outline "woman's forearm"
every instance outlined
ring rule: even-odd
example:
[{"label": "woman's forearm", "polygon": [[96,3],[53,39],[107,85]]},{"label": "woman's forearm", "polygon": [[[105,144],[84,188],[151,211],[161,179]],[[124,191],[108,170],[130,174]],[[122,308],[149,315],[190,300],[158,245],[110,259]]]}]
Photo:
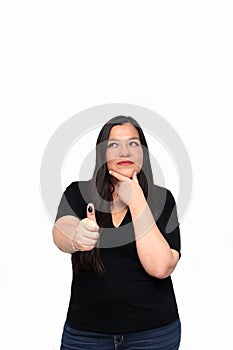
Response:
[{"label": "woman's forearm", "polygon": [[131,203],[129,207],[131,214],[134,227],[136,242],[137,253],[142,264],[147,273],[155,277],[160,278],[164,278],[169,276],[174,269],[178,260],[178,252],[173,251],[161,233],[156,223],[149,207],[144,197],[141,199]]},{"label": "woman's forearm", "polygon": [[74,249],[72,247],[72,238],[79,223],[79,220],[75,217],[70,215],[68,216],[64,216],[57,220],[55,224],[54,225],[52,232],[53,234],[53,238],[54,242],[58,248],[64,252],[69,253],[74,253]]}]

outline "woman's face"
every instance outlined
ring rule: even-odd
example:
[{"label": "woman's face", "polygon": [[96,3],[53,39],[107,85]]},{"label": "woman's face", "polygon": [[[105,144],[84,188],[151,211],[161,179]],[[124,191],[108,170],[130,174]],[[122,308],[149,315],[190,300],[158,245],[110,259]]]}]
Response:
[{"label": "woman's face", "polygon": [[140,142],[139,135],[137,129],[133,125],[129,123],[125,123],[125,124],[113,126],[110,132],[109,137],[107,144],[106,158],[107,166],[108,170],[112,170],[120,174],[129,178],[132,178],[134,172],[137,171],[138,174],[142,168],[143,160],[143,153],[142,146]]}]

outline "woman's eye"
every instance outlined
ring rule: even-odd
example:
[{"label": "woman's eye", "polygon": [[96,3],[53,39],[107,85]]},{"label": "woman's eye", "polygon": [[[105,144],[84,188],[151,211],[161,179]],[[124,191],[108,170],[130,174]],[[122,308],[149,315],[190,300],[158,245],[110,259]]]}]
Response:
[{"label": "woman's eye", "polygon": [[118,146],[118,144],[114,142],[112,142],[108,144],[108,148],[114,148]]},{"label": "woman's eye", "polygon": [[128,144],[132,147],[140,146],[139,145],[139,143],[135,141],[133,141]]}]

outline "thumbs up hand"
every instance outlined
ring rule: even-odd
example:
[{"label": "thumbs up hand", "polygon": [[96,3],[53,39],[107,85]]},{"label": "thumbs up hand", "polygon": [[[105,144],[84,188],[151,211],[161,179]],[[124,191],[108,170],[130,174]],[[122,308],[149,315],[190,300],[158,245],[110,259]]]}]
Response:
[{"label": "thumbs up hand", "polygon": [[80,221],[75,233],[75,247],[82,251],[89,251],[93,249],[94,248],[99,237],[99,227],[96,222],[94,205],[90,202],[87,206],[87,217],[83,219]]}]

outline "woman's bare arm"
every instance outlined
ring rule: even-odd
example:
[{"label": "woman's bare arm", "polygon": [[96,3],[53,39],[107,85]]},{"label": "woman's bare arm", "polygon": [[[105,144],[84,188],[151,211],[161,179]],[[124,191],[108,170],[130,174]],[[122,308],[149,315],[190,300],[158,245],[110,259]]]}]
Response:
[{"label": "woman's bare arm", "polygon": [[118,196],[122,202],[127,204],[130,210],[135,233],[137,252],[142,265],[147,272],[149,274],[160,279],[168,277],[174,269],[179,259],[179,253],[175,250],[170,248],[168,243],[160,231],[156,223],[152,213],[137,179],[136,172],[131,179],[127,178],[113,171],[109,173],[119,180],[117,188]]},{"label": "woman's bare arm", "polygon": [[73,248],[72,247],[72,238],[78,226],[80,221],[77,217],[71,215],[67,215],[59,218],[55,223],[52,230],[54,243],[61,251],[68,253],[73,253],[75,252]]}]

